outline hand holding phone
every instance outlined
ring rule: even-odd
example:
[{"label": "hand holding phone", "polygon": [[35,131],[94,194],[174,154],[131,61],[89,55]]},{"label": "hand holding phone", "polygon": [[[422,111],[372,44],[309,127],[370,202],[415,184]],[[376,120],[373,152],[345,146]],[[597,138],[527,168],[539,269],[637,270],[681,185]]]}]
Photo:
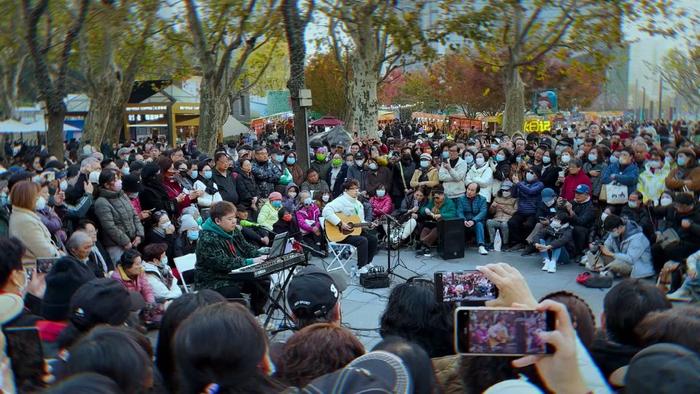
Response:
[{"label": "hand holding phone", "polygon": [[478,306],[483,306],[486,301],[495,300],[498,296],[499,290],[494,283],[487,278],[483,273],[475,270],[467,270],[465,271],[455,272],[439,271],[434,274],[434,279],[437,302],[455,302],[463,305]]},{"label": "hand holding phone", "polygon": [[506,263],[497,263],[495,264],[488,264],[484,266],[477,266],[476,269],[492,282],[499,289],[496,299],[486,301],[486,306],[495,307],[511,307],[516,303],[523,305],[529,308],[533,308],[537,305],[537,301],[532,294],[527,283],[522,275],[517,269]]}]

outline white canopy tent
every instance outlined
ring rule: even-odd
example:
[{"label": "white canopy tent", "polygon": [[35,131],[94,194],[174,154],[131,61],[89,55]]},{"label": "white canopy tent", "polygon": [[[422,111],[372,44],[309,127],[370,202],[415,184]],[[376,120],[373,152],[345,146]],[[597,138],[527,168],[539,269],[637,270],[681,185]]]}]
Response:
[{"label": "white canopy tent", "polygon": [[229,115],[227,120],[222,128],[224,138],[231,137],[243,134],[251,132],[249,131],[251,130],[236,119],[231,115]]},{"label": "white canopy tent", "polygon": [[[40,119],[35,122],[31,123],[27,126],[32,128],[34,132],[46,132],[47,130],[47,126],[44,120]],[[63,123],[63,131],[65,132],[69,131],[73,132],[77,132],[81,131],[80,129],[71,125]]]},{"label": "white canopy tent", "polygon": [[12,134],[19,133],[17,134],[26,133],[33,133],[38,132],[34,128],[12,119],[9,119],[4,121],[0,122],[0,134]]}]

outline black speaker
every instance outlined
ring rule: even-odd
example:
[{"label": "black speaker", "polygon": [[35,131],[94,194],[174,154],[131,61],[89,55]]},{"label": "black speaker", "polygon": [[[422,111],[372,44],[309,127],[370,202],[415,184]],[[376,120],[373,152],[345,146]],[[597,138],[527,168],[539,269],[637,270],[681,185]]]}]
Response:
[{"label": "black speaker", "polygon": [[438,245],[438,254],[445,260],[465,257],[464,256],[465,244],[465,235],[464,220],[460,219],[438,221],[438,230],[439,234]]}]

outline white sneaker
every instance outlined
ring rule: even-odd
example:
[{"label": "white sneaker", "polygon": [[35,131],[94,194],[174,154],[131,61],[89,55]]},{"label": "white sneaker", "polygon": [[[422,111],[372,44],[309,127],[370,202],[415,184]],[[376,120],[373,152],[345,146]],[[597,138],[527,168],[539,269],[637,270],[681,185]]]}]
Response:
[{"label": "white sneaker", "polygon": [[691,298],[685,288],[681,287],[674,292],[666,294],[666,298],[669,300],[674,301],[680,301],[687,302],[691,301]]},{"label": "white sneaker", "polygon": [[550,260],[547,268],[547,272],[550,273],[556,273],[556,261],[552,261]]},{"label": "white sneaker", "polygon": [[478,250],[479,254],[484,255],[488,255],[486,248],[482,245],[478,247]]},{"label": "white sneaker", "polygon": [[371,264],[368,264],[362,267],[357,270],[358,275],[360,274],[364,274],[368,273],[370,268],[372,268]]},{"label": "white sneaker", "polygon": [[544,259],[543,261],[543,265],[541,269],[544,271],[547,271],[550,264],[550,259]]}]

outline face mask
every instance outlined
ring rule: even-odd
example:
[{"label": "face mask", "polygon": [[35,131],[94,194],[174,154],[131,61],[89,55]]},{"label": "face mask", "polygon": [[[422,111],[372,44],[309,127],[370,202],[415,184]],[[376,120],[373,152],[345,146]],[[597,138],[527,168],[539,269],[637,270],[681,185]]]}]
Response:
[{"label": "face mask", "polygon": [[485,163],[485,159],[482,157],[478,157],[474,160],[476,160],[476,164],[480,166],[484,164]]},{"label": "face mask", "polygon": [[116,192],[117,190],[117,192],[122,190],[122,180],[119,179],[115,181],[114,186]]},{"label": "face mask", "polygon": [[604,222],[605,220],[608,216],[608,214],[604,212],[602,212],[600,218],[601,218],[601,222]]},{"label": "face mask", "polygon": [[168,259],[166,255],[164,258],[163,256],[160,260],[161,265],[163,265],[164,266],[168,264]]},{"label": "face mask", "polygon": [[511,196],[511,192],[507,191],[503,191],[502,194],[503,197],[507,198]]},{"label": "face mask", "polygon": [[322,201],[324,202],[328,202],[330,198],[330,196],[328,195],[323,195],[322,197]]},{"label": "face mask", "polygon": [[450,152],[444,151],[442,153],[442,158],[445,159],[449,158],[449,153]]},{"label": "face mask", "polygon": [[24,282],[21,284],[15,283],[18,289],[21,296],[24,297],[26,293],[26,289],[29,282],[29,279],[26,271],[23,269]]},{"label": "face mask", "polygon": [[63,191],[67,190],[68,184],[67,180],[63,179],[65,180],[61,180],[60,184],[59,182],[59,187],[61,191]]},{"label": "face mask", "polygon": [[213,172],[211,170],[208,170],[204,171],[204,178],[207,179],[211,179],[213,175]]},{"label": "face mask", "polygon": [[430,164],[430,162],[425,160],[421,161],[420,160],[420,164],[421,168],[428,168]]},{"label": "face mask", "polygon": [[333,167],[340,167],[342,164],[342,159],[333,159],[331,162]]},{"label": "face mask", "polygon": [[500,147],[499,146],[498,144],[491,144],[491,150],[496,150]]},{"label": "face mask", "polygon": [[551,158],[548,156],[543,156],[542,161],[545,164],[549,164],[551,162]]},{"label": "face mask", "polygon": [[97,184],[99,183],[99,179],[100,171],[94,171],[90,172],[88,177],[90,183]]},{"label": "face mask", "polygon": [[296,163],[296,159],[293,157],[289,157],[286,159],[286,163],[289,165],[294,165]]},{"label": "face mask", "polygon": [[198,171],[196,170],[192,170],[190,173],[190,178],[194,180],[198,178]]},{"label": "face mask", "polygon": [[129,175],[130,173],[130,168],[126,166],[122,168],[121,171],[123,175]]},{"label": "face mask", "polygon": [[660,200],[660,205],[664,207],[670,206],[671,205],[673,201],[672,198],[668,197],[662,197]]},{"label": "face mask", "polygon": [[36,210],[42,210],[46,208],[46,203],[47,205],[46,199],[42,196],[41,196],[37,199],[36,203],[35,208],[36,206]]},{"label": "face mask", "polygon": [[505,155],[501,154],[497,154],[496,156],[496,160],[497,162],[501,162],[505,160]]},{"label": "face mask", "polygon": [[683,156],[678,156],[676,161],[679,166],[685,166],[687,162],[687,158]]},{"label": "face mask", "polygon": [[41,176],[40,175],[36,175],[32,177],[32,182],[37,184],[41,184],[42,180]]},{"label": "face mask", "polygon": [[364,163],[364,160],[355,160],[355,164],[359,167],[362,167]]},{"label": "face mask", "polygon": [[297,194],[297,192],[294,192],[292,191],[288,193],[288,196],[293,199],[296,198]]},{"label": "face mask", "polygon": [[322,153],[316,153],[315,158],[319,161],[324,161],[326,158],[326,154]]},{"label": "face mask", "polygon": [[531,182],[535,179],[535,175],[531,173],[527,173],[526,176],[526,180],[529,182]]},{"label": "face mask", "polygon": [[376,191],[376,193],[377,197],[384,197],[385,193],[385,190],[380,189]]},{"label": "face mask", "polygon": [[613,163],[618,163],[619,161],[618,157],[613,155],[611,156],[610,157],[610,162]]},{"label": "face mask", "polygon": [[469,164],[470,164],[474,162],[474,159],[472,155],[469,155],[465,156],[464,160]]},{"label": "face mask", "polygon": [[611,237],[614,238],[619,238],[619,234],[617,232],[613,231],[611,231],[610,234]]},{"label": "face mask", "polygon": [[282,216],[282,220],[286,222],[290,222],[292,219],[292,215],[288,213],[287,213]]},{"label": "face mask", "polygon": [[304,200],[304,205],[307,206],[311,206],[309,205],[313,204],[313,199],[310,197],[309,197]]},{"label": "face mask", "polygon": [[649,167],[652,168],[660,168],[661,166],[660,162],[656,161],[649,161],[648,164]]},{"label": "face mask", "polygon": [[552,221],[550,225],[553,229],[557,230],[557,229],[561,228],[561,223],[562,222],[554,220],[556,221]]},{"label": "face mask", "polygon": [[637,208],[639,206],[639,202],[637,201],[628,201],[628,206],[631,208]]},{"label": "face mask", "polygon": [[588,156],[588,160],[591,162],[595,161],[597,159],[597,155],[595,154],[589,154]]},{"label": "face mask", "polygon": [[[188,240],[193,241],[197,240],[199,236],[199,231],[197,230],[187,230],[187,236]],[[165,258],[165,260],[164,264],[167,264],[167,258]]]},{"label": "face mask", "polygon": [[562,155],[561,158],[561,162],[567,164],[565,163],[569,163],[571,159],[570,155],[566,154],[568,155]]},{"label": "face mask", "polygon": [[274,155],[274,160],[277,162],[282,162],[284,160],[284,156],[282,155]]},{"label": "face mask", "polygon": [[168,228],[171,224],[171,223],[169,220],[159,225],[160,228],[164,230]]},{"label": "face mask", "polygon": [[370,165],[368,166],[370,170],[374,170],[373,171],[378,169],[378,165],[375,163],[370,163],[372,164],[368,164]]},{"label": "face mask", "polygon": [[346,161],[346,165],[349,167],[352,167],[354,165],[354,161]]},{"label": "face mask", "polygon": [[280,208],[282,206],[282,202],[277,200],[276,201],[272,201],[271,204],[274,208]]}]

